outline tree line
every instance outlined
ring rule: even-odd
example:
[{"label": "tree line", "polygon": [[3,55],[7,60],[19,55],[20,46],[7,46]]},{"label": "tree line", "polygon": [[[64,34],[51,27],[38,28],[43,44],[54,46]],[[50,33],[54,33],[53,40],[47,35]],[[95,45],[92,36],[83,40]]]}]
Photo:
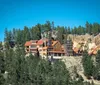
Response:
[{"label": "tree line", "polygon": [[56,30],[58,32],[57,34],[57,38],[55,39],[59,40],[63,45],[64,41],[66,41],[66,36],[69,34],[76,34],[80,35],[82,34],[86,34],[86,33],[95,35],[99,33],[100,33],[100,24],[96,23],[90,24],[92,23],[86,22],[85,27],[81,26],[71,28],[71,27],[58,26],[54,26],[54,22],[46,21],[46,23],[44,24],[39,24],[38,22],[38,24],[34,26],[29,28],[30,27],[24,26],[24,28],[22,30],[20,29],[13,28],[12,30],[8,30],[6,27],[5,32],[5,37],[4,41],[5,41],[7,45],[7,49],[9,47],[9,43],[12,43],[13,42],[18,45],[24,45],[25,42],[29,40],[36,40],[41,39],[41,33],[43,32],[47,32],[52,30]]}]

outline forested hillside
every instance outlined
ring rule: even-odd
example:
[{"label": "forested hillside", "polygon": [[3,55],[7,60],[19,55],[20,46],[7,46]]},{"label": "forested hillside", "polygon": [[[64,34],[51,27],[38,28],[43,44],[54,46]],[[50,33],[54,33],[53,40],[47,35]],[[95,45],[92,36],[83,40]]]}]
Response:
[{"label": "forested hillside", "polygon": [[[59,60],[52,62],[50,60],[46,59],[41,59],[41,57],[36,55],[34,56],[30,54],[29,58],[25,56],[24,47],[25,42],[29,40],[37,40],[41,39],[41,33],[44,32],[48,31],[55,30],[59,33],[57,33],[57,37],[56,39],[63,43],[66,41],[68,33],[69,34],[76,34],[81,35],[86,33],[94,35],[98,34],[100,31],[100,24],[96,23],[91,24],[91,23],[86,22],[86,26],[85,27],[81,26],[75,27],[74,28],[58,26],[54,26],[54,22],[47,21],[45,24],[37,24],[37,25],[30,28],[26,26],[21,30],[21,29],[14,28],[13,30],[8,30],[6,27],[5,32],[5,37],[4,42],[5,40],[5,46],[4,44],[5,49],[1,50],[0,51],[0,85],[94,85],[94,83],[91,84],[87,82],[84,82],[83,78],[80,76],[75,72],[77,75],[75,79],[72,79],[68,70],[66,67],[66,66],[63,61]],[[89,78],[91,78],[91,76],[98,80],[100,79],[100,72],[99,74],[100,68],[99,70],[100,64],[100,59],[99,57],[100,53],[98,50],[98,54],[96,56],[96,63],[94,64],[90,55],[87,54],[87,52],[84,52],[82,61],[84,69],[84,74]],[[2,44],[0,44],[0,47],[2,47]],[[15,47],[15,48],[12,47],[16,46]]]},{"label": "forested hillside", "polygon": [[0,67],[1,65],[0,74],[0,85],[10,85],[8,84],[13,85],[90,85],[89,83],[85,82],[83,82],[83,79],[79,76],[75,77],[77,78],[73,80],[70,75],[68,70],[67,70],[65,65],[64,62],[60,61],[60,60],[53,62],[52,62],[48,60],[42,59],[38,56],[32,56],[31,53],[29,57],[25,57],[25,54],[23,48],[17,47],[17,48],[14,52],[12,48],[11,48],[3,53],[5,53],[5,57],[0,51]]},{"label": "forested hillside", "polygon": [[6,27],[5,32],[5,37],[4,41],[7,43],[7,47],[9,47],[9,42],[13,42],[18,45],[24,45],[26,41],[31,40],[37,40],[41,39],[41,33],[46,32],[53,30],[55,30],[59,33],[57,33],[57,38],[55,38],[61,42],[61,43],[65,43],[63,42],[66,41],[66,36],[69,34],[76,34],[80,35],[88,33],[88,34],[93,35],[97,35],[100,31],[100,24],[96,23],[90,24],[92,23],[86,22],[85,27],[81,26],[75,27],[72,28],[68,26],[69,27],[61,26],[56,26],[55,27],[54,22],[46,21],[46,23],[44,24],[38,24],[34,26],[29,28],[30,27],[24,26],[24,27],[21,31],[20,27],[19,29],[17,28],[13,28],[12,30],[8,30]]}]

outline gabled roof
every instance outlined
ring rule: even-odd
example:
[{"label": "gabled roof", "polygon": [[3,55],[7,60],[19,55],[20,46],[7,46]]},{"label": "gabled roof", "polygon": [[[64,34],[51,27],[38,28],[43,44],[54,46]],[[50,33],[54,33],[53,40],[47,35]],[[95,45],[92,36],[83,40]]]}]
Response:
[{"label": "gabled roof", "polygon": [[42,45],[43,44],[43,40],[41,38],[37,43],[37,45]]},{"label": "gabled roof", "polygon": [[60,41],[52,41],[52,46],[53,46],[58,42]]},{"label": "gabled roof", "polygon": [[31,40],[32,43],[37,43],[39,41],[37,40]]},{"label": "gabled roof", "polygon": [[25,44],[25,46],[30,46],[32,44],[31,41],[27,41]]},{"label": "gabled roof", "polygon": [[38,40],[29,40],[31,41],[27,41],[25,44],[25,46],[29,46],[33,44],[36,45],[36,44]]}]

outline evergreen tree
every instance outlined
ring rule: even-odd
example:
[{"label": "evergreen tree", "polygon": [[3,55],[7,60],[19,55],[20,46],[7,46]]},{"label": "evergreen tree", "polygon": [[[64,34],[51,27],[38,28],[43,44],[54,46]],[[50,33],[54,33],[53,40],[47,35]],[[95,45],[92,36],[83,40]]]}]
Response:
[{"label": "evergreen tree", "polygon": [[51,25],[50,21],[46,21],[45,26],[46,27],[46,31],[50,31],[51,29]]},{"label": "evergreen tree", "polygon": [[91,33],[91,28],[89,22],[86,22],[86,33],[90,33],[89,34]]},{"label": "evergreen tree", "polygon": [[[13,51],[13,49],[8,50],[6,53],[5,64],[5,69],[7,73],[8,71],[8,75],[5,82],[5,85],[11,84],[14,85],[21,85],[25,83],[26,83],[27,79],[27,74],[29,72],[26,72],[27,70],[26,66],[27,68],[25,61],[24,53],[22,52],[23,50],[19,48],[17,48],[16,51]],[[25,80],[26,78],[26,81],[23,80]]]},{"label": "evergreen tree", "polygon": [[68,70],[67,70],[65,65],[64,62],[58,61],[54,62],[54,63],[52,67],[52,72],[55,85],[69,85],[70,83],[70,76]]},{"label": "evergreen tree", "polygon": [[[16,33],[16,37],[15,40],[17,45],[19,45],[23,43],[22,41],[24,38],[23,38],[23,35],[20,29],[19,29],[16,30],[17,33]],[[22,38],[23,38],[23,39]]]},{"label": "evergreen tree", "polygon": [[93,75],[94,67],[93,62],[91,58],[92,57],[88,55],[87,51],[86,50],[83,54],[83,59],[82,59],[84,70],[84,74],[89,78],[91,78],[89,77]]},{"label": "evergreen tree", "polygon": [[36,40],[42,39],[41,38],[41,30],[39,26],[34,26],[36,27],[32,27],[31,32],[31,39]]},{"label": "evergreen tree", "polygon": [[100,80],[100,50],[99,50],[96,56],[96,68],[94,77],[99,80]]},{"label": "evergreen tree", "polygon": [[0,52],[0,85],[4,85],[5,80],[3,76],[4,72],[5,72],[4,61],[4,54],[3,56],[2,52]]},{"label": "evergreen tree", "polygon": [[5,28],[5,39],[4,37],[5,45],[5,46],[8,50],[10,47],[10,42],[12,39],[12,32],[10,30],[9,32],[7,28]]},{"label": "evergreen tree", "polygon": [[64,29],[65,31],[64,27],[61,27],[59,26],[55,29],[58,31],[57,34],[57,40],[61,42],[62,43],[64,43]]},{"label": "evergreen tree", "polygon": [[24,37],[25,41],[23,42],[30,40],[31,38],[29,28],[26,26],[24,26],[24,31],[23,29]]},{"label": "evergreen tree", "polygon": [[15,61],[16,59],[14,55],[14,51],[11,49],[10,49],[6,52],[5,65],[5,69],[8,74],[5,82],[5,85],[12,84],[16,85],[17,84],[16,73],[16,66]]},{"label": "evergreen tree", "polygon": [[72,33],[71,32],[71,30],[69,26],[68,28],[67,31],[68,29],[68,34]]},{"label": "evergreen tree", "polygon": [[98,34],[99,32],[99,30],[100,28],[98,23],[93,23],[92,27],[92,31],[94,35]]},{"label": "evergreen tree", "polygon": [[36,85],[37,81],[37,77],[36,70],[38,63],[40,60],[37,56],[33,56],[31,53],[29,57],[26,57],[26,61],[28,69],[29,75],[29,79],[28,79],[30,83],[30,84],[35,85]]}]

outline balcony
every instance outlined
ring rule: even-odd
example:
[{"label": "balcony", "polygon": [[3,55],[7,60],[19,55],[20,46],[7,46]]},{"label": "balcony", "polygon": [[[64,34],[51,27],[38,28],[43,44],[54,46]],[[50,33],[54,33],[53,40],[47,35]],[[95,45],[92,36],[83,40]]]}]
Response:
[{"label": "balcony", "polygon": [[30,49],[37,49],[37,46],[36,45],[32,45],[31,47],[30,45]]}]

